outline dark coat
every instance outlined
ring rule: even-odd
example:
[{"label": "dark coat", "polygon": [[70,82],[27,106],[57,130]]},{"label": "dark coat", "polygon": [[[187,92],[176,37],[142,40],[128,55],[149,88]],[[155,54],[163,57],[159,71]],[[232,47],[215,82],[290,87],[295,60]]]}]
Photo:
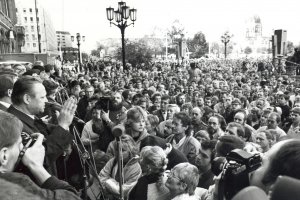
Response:
[{"label": "dark coat", "polygon": [[184,154],[180,151],[176,149],[173,146],[171,151],[167,156],[168,159],[167,170],[170,170],[175,166],[180,163],[188,162],[188,160]]},{"label": "dark coat", "polygon": [[38,132],[44,135],[46,140],[44,144],[46,150],[45,155],[45,167],[48,172],[53,175],[57,175],[56,160],[63,154],[65,149],[72,143],[73,137],[68,131],[59,126],[55,126],[47,125],[42,122],[37,123],[34,119],[10,105],[8,112],[16,116],[22,121],[23,125],[23,130],[21,131],[31,134]]}]

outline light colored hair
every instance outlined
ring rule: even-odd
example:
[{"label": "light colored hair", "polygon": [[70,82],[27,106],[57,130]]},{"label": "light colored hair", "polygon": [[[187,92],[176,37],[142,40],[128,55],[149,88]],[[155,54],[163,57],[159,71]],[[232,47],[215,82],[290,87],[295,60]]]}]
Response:
[{"label": "light colored hair", "polygon": [[190,195],[194,195],[194,193],[199,181],[199,172],[197,167],[187,162],[183,163],[181,163],[176,165],[172,170],[177,172],[176,173],[176,174],[181,181],[182,182],[187,185],[186,186],[185,192],[189,194]]},{"label": "light colored hair", "polygon": [[164,151],[161,147],[155,146],[146,146],[144,147],[143,147],[140,153],[140,160],[141,164],[147,166],[149,169],[149,171],[144,173],[158,174],[162,174],[166,169],[168,161],[168,160]]}]

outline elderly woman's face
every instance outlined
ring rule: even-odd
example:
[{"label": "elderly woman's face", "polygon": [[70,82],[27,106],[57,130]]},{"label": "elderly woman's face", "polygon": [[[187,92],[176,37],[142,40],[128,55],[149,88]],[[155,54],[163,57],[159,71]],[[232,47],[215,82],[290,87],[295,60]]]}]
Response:
[{"label": "elderly woman's face", "polygon": [[168,173],[168,178],[165,184],[167,188],[171,191],[175,191],[179,193],[179,194],[183,192],[182,182],[179,177],[179,172],[176,171],[178,170],[171,170],[169,174]]}]

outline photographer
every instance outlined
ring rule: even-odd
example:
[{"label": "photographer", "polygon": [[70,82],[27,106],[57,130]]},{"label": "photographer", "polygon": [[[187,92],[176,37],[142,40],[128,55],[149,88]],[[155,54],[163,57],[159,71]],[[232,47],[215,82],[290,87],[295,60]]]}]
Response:
[{"label": "photographer", "polygon": [[[55,177],[50,175],[43,166],[43,163],[45,155],[45,149],[42,143],[45,137],[41,134],[35,134],[31,137],[37,137],[36,140],[32,146],[28,148],[27,143],[24,148],[22,141],[21,134],[23,127],[22,122],[11,114],[0,111],[0,165],[0,183],[1,187],[0,194],[0,199],[28,200],[37,199],[62,199],[77,200],[81,199],[77,195],[75,190],[68,183],[59,180]],[[21,161],[30,171],[36,180],[38,186],[26,175],[14,172],[13,171],[18,161]]]}]

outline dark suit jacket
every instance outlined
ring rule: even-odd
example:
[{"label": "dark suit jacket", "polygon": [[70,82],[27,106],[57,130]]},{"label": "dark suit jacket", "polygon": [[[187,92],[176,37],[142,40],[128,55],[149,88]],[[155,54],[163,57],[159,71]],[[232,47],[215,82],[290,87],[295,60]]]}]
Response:
[{"label": "dark suit jacket", "polygon": [[159,123],[166,120],[164,118],[163,115],[163,114],[161,110],[161,109],[157,110],[152,113],[157,116],[159,119]]},{"label": "dark suit jacket", "polygon": [[60,155],[61,156],[64,152],[68,145],[72,144],[73,137],[70,133],[61,127],[59,126],[54,126],[43,124],[39,124],[35,123],[33,119],[24,113],[18,110],[14,107],[10,106],[7,111],[12,114],[19,118],[22,121],[23,125],[23,132],[25,132],[29,134],[32,134],[37,132],[42,133],[45,137],[46,141],[44,142],[45,150],[46,150],[45,154],[45,167],[48,172],[53,175],[57,175],[56,162],[56,161]]},{"label": "dark suit jacket", "polygon": [[175,166],[180,163],[188,162],[188,160],[184,154],[180,151],[176,149],[173,146],[171,151],[167,156],[168,159],[167,170],[170,170]]}]

